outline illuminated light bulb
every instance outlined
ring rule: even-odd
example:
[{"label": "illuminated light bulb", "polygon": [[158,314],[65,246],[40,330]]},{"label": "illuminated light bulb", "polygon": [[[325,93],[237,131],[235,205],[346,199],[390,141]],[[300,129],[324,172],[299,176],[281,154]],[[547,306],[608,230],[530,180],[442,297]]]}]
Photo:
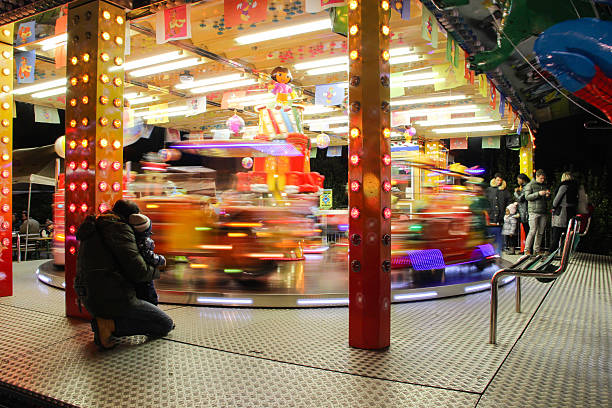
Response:
[{"label": "illuminated light bulb", "polygon": [[388,36],[390,32],[389,26],[385,25],[384,24],[381,28],[381,31],[383,35]]},{"label": "illuminated light bulb", "polygon": [[113,122],[113,127],[116,128],[120,128],[121,126],[121,121],[117,119],[116,118]]},{"label": "illuminated light bulb", "polygon": [[357,128],[352,128],[350,131],[350,135],[352,138],[356,138],[360,136],[361,133],[359,129]]},{"label": "illuminated light bulb", "polygon": [[121,142],[119,140],[115,140],[113,143],[113,148],[115,149],[119,149],[121,146]]},{"label": "illuminated light bulb", "polygon": [[3,68],[2,71],[2,73],[6,76],[10,75],[11,72],[9,68]]},{"label": "illuminated light bulb", "polygon": [[107,190],[108,186],[109,185],[105,182],[103,181],[99,183],[99,190],[104,192],[105,191]]},{"label": "illuminated light bulb", "polygon": [[72,65],[76,65],[78,62],[78,58],[75,56],[74,55],[71,59],[71,63]]},{"label": "illuminated light bulb", "polygon": [[70,127],[74,128],[75,126],[76,128],[77,122],[77,121],[73,119],[73,120],[70,121]]},{"label": "illuminated light bulb", "polygon": [[4,102],[3,104],[2,102],[2,107],[5,111],[6,110],[10,109],[10,104],[8,102]]},{"label": "illuminated light bulb", "polygon": [[86,169],[88,168],[88,162],[86,161],[82,161],[81,164],[81,168],[85,170]]},{"label": "illuminated light bulb", "polygon": [[359,27],[356,25],[352,25],[349,30],[349,33],[352,35],[356,35],[359,30]]},{"label": "illuminated light bulb", "polygon": [[101,37],[105,40],[109,40],[110,38],[110,34],[107,32],[102,32]]},{"label": "illuminated light bulb", "polygon": [[100,81],[105,84],[109,82],[109,76],[107,74],[103,74],[101,75],[100,76]]},{"label": "illuminated light bulb", "polygon": [[391,164],[391,156],[387,154],[385,154],[382,159],[383,163],[388,166],[389,165]]},{"label": "illuminated light bulb", "polygon": [[2,158],[4,161],[8,161],[10,158],[10,156],[6,153],[5,152],[2,156]]},{"label": "illuminated light bulb", "polygon": [[71,149],[75,149],[77,144],[75,140],[73,140],[69,142],[69,148]]},{"label": "illuminated light bulb", "polygon": [[72,170],[76,169],[76,162],[73,161],[69,163],[69,168]]},{"label": "illuminated light bulb", "polygon": [[69,231],[71,234],[75,234],[76,232],[76,226],[72,225],[69,227]]},{"label": "illuminated light bulb", "polygon": [[87,148],[88,146],[88,141],[87,139],[83,139],[81,142],[82,147]]},{"label": "illuminated light bulb", "polygon": [[72,77],[70,80],[70,82],[72,86],[76,86],[78,83],[78,79],[76,77]]},{"label": "illuminated light bulb", "polygon": [[102,126],[106,126],[108,123],[108,119],[105,117],[101,117],[99,120],[100,125]]},{"label": "illuminated light bulb", "polygon": [[81,122],[83,126],[87,126],[88,124],[88,118],[83,118]]},{"label": "illuminated light bulb", "polygon": [[104,52],[102,53],[101,53],[100,57],[103,62],[105,62],[109,61],[110,57],[108,54],[109,53]]},{"label": "illuminated light bulb", "polygon": [[76,248],[73,246],[72,245],[69,249],[69,253],[72,255],[75,255],[76,251]]},{"label": "illuminated light bulb", "polygon": [[108,103],[109,99],[107,96],[101,96],[99,99],[99,100],[102,105],[106,105]]},{"label": "illuminated light bulb", "polygon": [[123,64],[123,58],[119,57],[116,57],[114,60],[115,65],[120,66]]},{"label": "illuminated light bulb", "polygon": [[7,195],[10,193],[10,189],[9,188],[5,186],[5,187],[2,188],[2,194]]},{"label": "illuminated light bulb", "polygon": [[82,58],[84,62],[88,62],[90,59],[90,55],[88,53],[84,53],[86,54],[83,54]]},{"label": "illuminated light bulb", "polygon": [[99,168],[103,170],[107,168],[108,166],[108,162],[105,160],[101,160],[98,164]]},{"label": "illuminated light bulb", "polygon": [[351,191],[355,192],[359,191],[360,187],[360,183],[357,181],[352,181],[350,185]]},{"label": "illuminated light bulb", "polygon": [[356,154],[354,154],[350,156],[350,161],[352,165],[357,165],[359,163],[360,159],[358,155]]},{"label": "illuminated light bulb", "polygon": [[384,61],[388,61],[390,57],[389,51],[387,50],[385,50],[384,52],[383,50],[382,57]]},{"label": "illuminated light bulb", "polygon": [[117,16],[116,18],[116,22],[120,25],[122,25],[124,22],[124,18],[121,16]]},{"label": "illuminated light bulb", "polygon": [[387,0],[383,0],[381,3],[381,8],[385,11],[389,10],[389,8],[390,6],[388,1]]},{"label": "illuminated light bulb", "polygon": [[108,142],[107,139],[104,138],[99,141],[99,143],[100,147],[105,148],[108,146]]},{"label": "illuminated light bulb", "polygon": [[10,140],[8,136],[4,136],[3,138],[2,136],[2,141],[4,144],[8,144]]},{"label": "illuminated light bulb", "polygon": [[11,57],[11,53],[8,51],[3,51],[2,54],[4,58],[9,59]]},{"label": "illuminated light bulb", "polygon": [[349,56],[351,60],[356,60],[359,56],[359,55],[358,51],[354,50],[350,52]]},{"label": "illuminated light bulb", "polygon": [[9,29],[4,29],[3,32],[4,35],[8,37],[11,33]]},{"label": "illuminated light bulb", "polygon": [[9,170],[5,170],[7,169],[3,170],[1,174],[3,178],[7,178],[11,175],[10,174]]},{"label": "illuminated light bulb", "polygon": [[76,189],[76,184],[74,183],[70,183],[69,186],[69,190],[71,191],[75,191]]},{"label": "illuminated light bulb", "polygon": [[119,182],[115,182],[112,187],[113,191],[117,192],[120,191],[121,187],[120,183]]},{"label": "illuminated light bulb", "polygon": [[113,81],[114,85],[118,87],[122,85],[122,83],[123,83],[121,78],[117,77],[115,77]]},{"label": "illuminated light bulb", "polygon": [[384,183],[383,181],[383,189],[386,193],[387,192],[391,191],[392,186],[390,182],[389,181],[385,181]]},{"label": "illuminated light bulb", "polygon": [[383,218],[385,219],[389,219],[391,217],[392,213],[391,209],[387,207],[386,206],[383,210]]},{"label": "illuminated light bulb", "polygon": [[8,238],[4,238],[2,242],[5,247],[9,247],[10,244],[11,246],[11,240]]},{"label": "illuminated light bulb", "polygon": [[10,121],[7,119],[3,119],[1,122],[2,126],[7,127],[10,125]]},{"label": "illuminated light bulb", "polygon": [[121,99],[117,98],[116,97],[113,101],[114,106],[119,107],[121,107],[122,103]]},{"label": "illuminated light bulb", "polygon": [[7,203],[3,204],[2,208],[3,212],[8,212],[10,211],[10,207],[9,204],[5,204]]},{"label": "illuminated light bulb", "polygon": [[115,38],[115,43],[118,45],[123,45],[123,38],[118,36],[116,37]]},{"label": "illuminated light bulb", "polygon": [[2,86],[2,91],[6,93],[10,92],[11,88],[9,87],[11,86],[5,85]]},{"label": "illuminated light bulb", "polygon": [[3,221],[2,228],[6,230],[7,229],[10,227],[10,223],[7,221],[5,221],[4,223]]},{"label": "illuminated light bulb", "polygon": [[75,107],[77,104],[77,100],[74,98],[73,97],[70,101],[70,105],[73,107]]},{"label": "illuminated light bulb", "polygon": [[82,79],[84,83],[88,83],[89,81],[89,76],[88,74],[84,74],[82,78]]},{"label": "illuminated light bulb", "polygon": [[121,169],[122,166],[120,162],[116,161],[114,162],[113,162],[112,166],[114,170],[118,170]]},{"label": "illuminated light bulb", "polygon": [[88,100],[89,101],[87,96],[83,96],[82,101],[83,104],[88,104]]},{"label": "illuminated light bulb", "polygon": [[86,203],[83,203],[80,208],[82,212],[86,212],[88,209],[88,207]]},{"label": "illuminated light bulb", "polygon": [[358,2],[356,0],[352,0],[349,2],[349,6],[350,10],[356,10],[358,6]]},{"label": "illuminated light bulb", "polygon": [[391,134],[391,132],[389,128],[384,128],[383,131],[383,135],[385,138],[389,138]]},{"label": "illuminated light bulb", "polygon": [[105,10],[106,11],[103,11],[102,15],[104,19],[108,20],[112,17],[111,16],[110,12]]},{"label": "illuminated light bulb", "polygon": [[81,185],[81,189],[84,191],[87,190],[88,186],[89,185],[85,182],[84,181]]},{"label": "illuminated light bulb", "polygon": [[354,207],[352,209],[351,207],[350,214],[351,218],[356,219],[360,216],[360,212],[358,208]]},{"label": "illuminated light bulb", "polygon": [[104,213],[108,211],[109,209],[108,205],[106,203],[102,203],[99,205],[99,209],[100,213]]}]

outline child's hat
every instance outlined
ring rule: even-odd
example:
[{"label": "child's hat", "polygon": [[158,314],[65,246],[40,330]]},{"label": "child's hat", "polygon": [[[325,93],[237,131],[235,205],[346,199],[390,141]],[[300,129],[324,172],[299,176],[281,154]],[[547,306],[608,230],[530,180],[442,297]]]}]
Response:
[{"label": "child's hat", "polygon": [[151,221],[146,215],[139,213],[135,214],[130,214],[128,222],[133,227],[136,232],[144,232],[151,227]]}]

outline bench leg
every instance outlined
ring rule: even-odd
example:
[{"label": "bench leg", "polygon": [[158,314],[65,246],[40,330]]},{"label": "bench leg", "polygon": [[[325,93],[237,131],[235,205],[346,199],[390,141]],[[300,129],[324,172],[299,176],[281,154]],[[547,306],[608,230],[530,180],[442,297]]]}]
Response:
[{"label": "bench leg", "polygon": [[497,319],[498,297],[498,284],[496,279],[491,284],[491,289],[490,312],[490,323],[489,344],[496,344],[496,329]]},{"label": "bench leg", "polygon": [[516,284],[515,299],[515,309],[516,313],[520,313],[521,311],[521,283],[520,279],[522,279],[518,276],[516,276],[515,280]]}]

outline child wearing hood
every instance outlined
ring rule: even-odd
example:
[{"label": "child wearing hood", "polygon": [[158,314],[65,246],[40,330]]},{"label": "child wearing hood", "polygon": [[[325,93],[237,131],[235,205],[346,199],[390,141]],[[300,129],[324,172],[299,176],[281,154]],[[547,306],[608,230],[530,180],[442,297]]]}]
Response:
[{"label": "child wearing hood", "polygon": [[502,234],[504,237],[504,245],[506,249],[506,254],[514,255],[515,251],[515,237],[517,232],[518,220],[520,218],[520,214],[518,212],[518,202],[513,202],[506,207],[503,226],[502,229]]}]

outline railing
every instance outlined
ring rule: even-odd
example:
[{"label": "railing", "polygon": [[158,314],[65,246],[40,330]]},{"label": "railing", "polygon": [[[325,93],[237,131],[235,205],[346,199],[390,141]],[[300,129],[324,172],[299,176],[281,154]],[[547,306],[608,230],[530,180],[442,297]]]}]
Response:
[{"label": "railing", "polygon": [[[494,274],[491,280],[490,326],[490,331],[489,344],[496,344],[497,315],[498,305],[498,282],[501,277],[510,275],[516,277],[515,308],[517,313],[520,313],[521,305],[521,290],[520,277],[550,278],[554,279],[564,273],[567,268],[570,256],[573,250],[573,244],[578,230],[579,224],[575,219],[571,219],[568,225],[559,266],[555,269],[551,270],[552,262],[559,250],[553,252],[547,257],[543,259],[539,257],[527,261],[528,256],[521,258],[518,263],[507,269],[501,269]],[[522,269],[517,266],[524,266]]]}]

